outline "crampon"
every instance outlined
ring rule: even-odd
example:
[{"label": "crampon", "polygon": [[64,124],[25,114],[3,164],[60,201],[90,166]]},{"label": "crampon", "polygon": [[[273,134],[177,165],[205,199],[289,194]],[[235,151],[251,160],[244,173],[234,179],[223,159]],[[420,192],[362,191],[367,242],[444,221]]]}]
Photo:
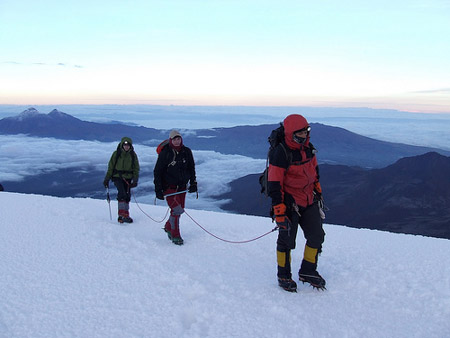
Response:
[{"label": "crampon", "polygon": [[320,275],[316,270],[315,272],[307,274],[299,272],[299,280],[304,283],[308,283],[314,288],[318,290],[326,290],[326,282]]},{"label": "crampon", "polygon": [[289,292],[297,292],[297,286],[295,282],[290,278],[278,278],[278,283],[280,287]]}]

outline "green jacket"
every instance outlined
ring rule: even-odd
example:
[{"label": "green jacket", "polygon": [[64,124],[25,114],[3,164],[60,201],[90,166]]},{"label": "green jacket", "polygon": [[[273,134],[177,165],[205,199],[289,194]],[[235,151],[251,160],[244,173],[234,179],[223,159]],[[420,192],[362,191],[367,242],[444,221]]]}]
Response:
[{"label": "green jacket", "polygon": [[[139,170],[140,170],[138,158],[136,154],[132,145],[132,140],[127,137],[123,137],[117,148],[117,150],[113,152],[108,165],[108,169],[106,174],[105,179],[118,178],[132,179],[137,183],[139,176]],[[131,149],[127,152],[122,148],[123,144],[126,141],[131,144]]]}]

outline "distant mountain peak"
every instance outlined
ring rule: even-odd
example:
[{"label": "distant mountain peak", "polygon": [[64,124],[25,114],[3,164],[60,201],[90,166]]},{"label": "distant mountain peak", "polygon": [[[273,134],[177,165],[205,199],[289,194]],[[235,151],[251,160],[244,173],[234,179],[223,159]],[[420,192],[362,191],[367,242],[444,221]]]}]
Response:
[{"label": "distant mountain peak", "polygon": [[432,170],[445,168],[450,170],[450,157],[445,156],[438,153],[434,151],[432,151],[420,155],[402,158],[387,168],[393,167],[397,170],[411,170],[411,168],[415,168],[419,171],[423,172],[427,170]]},{"label": "distant mountain peak", "polygon": [[31,107],[25,110],[21,113],[20,112],[19,116],[26,116],[40,114],[38,110],[33,107]]},{"label": "distant mountain peak", "polygon": [[33,107],[31,107],[25,110],[17,116],[18,120],[21,121],[27,118],[34,117],[38,115],[40,115],[39,111]]},{"label": "distant mountain peak", "polygon": [[60,111],[57,109],[53,109],[48,115],[49,117],[54,118],[74,119],[75,119],[74,117],[70,115]]},{"label": "distant mountain peak", "polygon": [[23,111],[22,114],[25,113],[29,112],[30,113],[39,113],[39,112],[36,108],[32,107],[29,107],[29,108]]},{"label": "distant mountain peak", "polygon": [[64,113],[62,112],[57,109],[53,109],[49,114],[59,114]]},{"label": "distant mountain peak", "polygon": [[50,113],[46,114],[43,114],[33,107],[30,107],[18,115],[19,116],[14,117],[15,120],[20,121],[24,121],[31,118],[41,118],[45,119],[52,118],[53,120],[58,119],[66,119],[64,120],[72,119],[76,119],[76,118],[57,109],[53,109]]}]

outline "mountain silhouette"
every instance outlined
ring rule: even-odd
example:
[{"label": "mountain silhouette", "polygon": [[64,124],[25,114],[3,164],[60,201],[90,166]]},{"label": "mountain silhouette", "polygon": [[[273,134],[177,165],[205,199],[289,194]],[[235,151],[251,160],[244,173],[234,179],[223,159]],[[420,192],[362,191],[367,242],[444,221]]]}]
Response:
[{"label": "mountain silhouette", "polygon": [[39,137],[52,137],[60,139],[71,140],[83,139],[84,140],[96,140],[106,142],[116,141],[123,135],[133,135],[133,141],[138,142],[142,142],[146,140],[162,137],[161,131],[151,128],[132,126],[121,124],[113,124],[99,123],[83,121],[70,115],[54,109],[48,114],[41,114],[34,108],[29,108],[17,116],[3,118],[0,122],[0,133],[5,134],[24,134]]},{"label": "mountain silhouette", "polygon": [[[108,124],[83,121],[55,109],[48,114],[41,114],[34,108],[29,108],[17,116],[0,119],[0,134],[23,134],[40,137],[50,137],[69,140],[96,140],[104,142],[111,142],[119,140],[123,136],[131,136],[134,142],[154,146],[168,137],[168,131],[151,128],[121,124]],[[371,168],[381,168],[391,164],[403,157],[418,155],[433,151],[437,151],[443,155],[450,156],[450,152],[438,149],[401,144],[381,141],[362,136],[348,131],[342,128],[328,126],[318,123],[312,123],[311,140],[319,152],[319,160],[323,163],[338,164]],[[196,150],[210,150],[226,154],[237,154],[254,158],[266,158],[268,146],[267,138],[271,131],[276,128],[277,124],[271,125],[241,126],[226,128],[201,129],[188,131],[183,135],[184,143]]]}]

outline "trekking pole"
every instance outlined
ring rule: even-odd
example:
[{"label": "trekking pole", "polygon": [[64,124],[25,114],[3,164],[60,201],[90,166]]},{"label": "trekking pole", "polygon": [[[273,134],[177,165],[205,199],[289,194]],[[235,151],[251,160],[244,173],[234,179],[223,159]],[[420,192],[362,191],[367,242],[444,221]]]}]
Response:
[{"label": "trekking pole", "polygon": [[107,195],[107,200],[109,207],[110,220],[112,220],[111,208],[110,204],[110,200],[109,187],[106,187]]},{"label": "trekking pole", "polygon": [[189,191],[187,190],[182,190],[184,191],[180,191],[178,192],[172,193],[165,195],[164,194],[164,198],[171,196],[177,195],[179,194],[186,193]]}]

